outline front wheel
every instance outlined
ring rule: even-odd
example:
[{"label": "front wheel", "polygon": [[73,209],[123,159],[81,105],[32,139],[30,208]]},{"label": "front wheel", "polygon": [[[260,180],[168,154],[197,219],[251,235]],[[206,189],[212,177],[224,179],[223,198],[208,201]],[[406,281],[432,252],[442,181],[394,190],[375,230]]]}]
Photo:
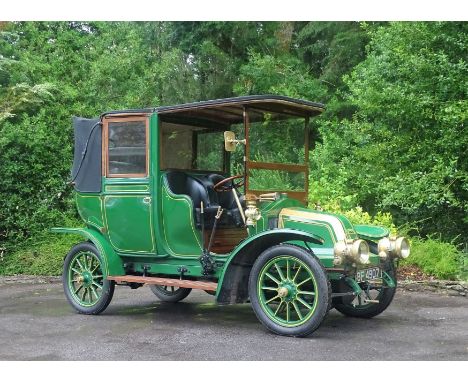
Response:
[{"label": "front wheel", "polygon": [[[379,302],[378,303],[366,302],[361,295],[354,298],[341,297],[341,302],[335,304],[335,308],[341,313],[347,316],[361,318],[371,318],[378,315],[387,309],[394,297],[396,291],[396,287],[390,287],[387,285],[373,285],[367,282],[360,284],[367,299]],[[392,278],[396,285],[396,272],[392,266],[387,272]],[[350,287],[345,291],[351,291]]]},{"label": "front wheel", "polygon": [[111,301],[113,296],[115,283],[106,279],[101,255],[94,245],[88,242],[84,242],[74,246],[67,255],[65,259],[62,278],[65,295],[70,304],[80,313],[85,314],[98,314],[105,310]]},{"label": "front wheel", "polygon": [[331,291],[330,284],[324,269],[317,258],[302,248],[286,244],[281,244],[270,248],[264,251],[255,262],[252,268],[249,280],[249,296],[254,311],[257,317],[268,329],[277,334],[298,337],[307,336],[317,329],[324,319],[330,307],[331,299]]},{"label": "front wheel", "polygon": [[173,302],[173,303],[181,301],[189,295],[192,289],[188,288],[179,288],[172,286],[149,285],[151,290],[161,301],[168,302]]}]

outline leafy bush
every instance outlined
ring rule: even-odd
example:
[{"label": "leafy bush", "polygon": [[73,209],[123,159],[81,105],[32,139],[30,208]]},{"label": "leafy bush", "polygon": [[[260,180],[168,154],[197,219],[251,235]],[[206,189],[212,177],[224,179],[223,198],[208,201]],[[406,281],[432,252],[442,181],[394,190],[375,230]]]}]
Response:
[{"label": "leafy bush", "polygon": [[73,245],[83,240],[83,238],[77,235],[46,233],[39,238],[35,238],[19,249],[5,257],[0,258],[0,275],[26,274],[37,275],[60,275],[62,271],[64,257]]},{"label": "leafy bush", "polygon": [[[47,231],[40,231],[18,245],[12,250],[2,247],[0,249],[0,275],[26,274],[37,275],[60,275],[62,271],[63,261],[64,257],[73,245],[84,240],[81,236],[68,234],[58,234]],[[62,220],[63,226],[71,227],[76,226],[82,226],[81,222],[74,218],[66,218]]]},{"label": "leafy bush", "polygon": [[428,238],[424,240],[417,238],[411,238],[411,255],[402,263],[418,265],[425,273],[435,276],[440,279],[448,279],[452,280],[462,276],[464,279],[466,276],[462,274],[464,263],[464,256],[454,244],[443,242],[434,238]]},{"label": "leafy bush", "polygon": [[[435,276],[440,279],[455,279],[457,278],[468,279],[468,257],[461,252],[455,244],[444,242],[439,238],[429,237],[425,239],[418,237],[410,237],[411,247],[411,254],[409,258],[403,261],[403,264],[413,264],[419,266],[426,274]],[[379,211],[373,216],[358,206],[347,210],[342,208],[339,202],[335,201],[321,206],[327,211],[338,213],[345,215],[353,224],[365,224],[381,226],[390,229],[392,236],[397,234],[407,236],[408,231],[412,231],[412,227],[407,225],[396,228],[391,214]]]},{"label": "leafy bush", "polygon": [[440,232],[443,241],[465,241],[468,228],[468,181],[466,148],[468,143],[466,131],[467,109],[466,93],[468,68],[465,55],[461,55],[462,50],[466,50],[467,23],[402,23],[396,22],[376,29],[370,33],[371,40],[365,60],[356,66],[350,75],[345,76],[344,81],[348,88],[347,99],[357,109],[352,118],[318,121],[323,140],[311,155],[311,173],[318,183],[313,189],[315,199],[323,203],[338,198],[347,203],[346,209],[359,205],[372,213],[382,210],[391,212],[397,224],[417,221],[422,236]]}]

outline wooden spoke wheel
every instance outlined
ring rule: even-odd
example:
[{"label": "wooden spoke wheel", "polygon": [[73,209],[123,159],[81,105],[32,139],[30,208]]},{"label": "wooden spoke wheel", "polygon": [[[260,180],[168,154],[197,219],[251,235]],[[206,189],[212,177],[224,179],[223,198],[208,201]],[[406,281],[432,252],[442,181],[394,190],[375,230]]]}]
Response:
[{"label": "wooden spoke wheel", "polygon": [[[384,283],[380,285],[374,285],[368,282],[359,284],[364,293],[366,297],[358,296],[351,298],[342,297],[334,306],[339,312],[347,316],[362,318],[371,318],[378,315],[387,309],[394,297],[396,290],[396,284],[393,288]],[[386,271],[396,282],[395,271],[392,265],[392,267]],[[378,303],[364,301],[367,300],[378,301]],[[348,287],[344,292],[352,291]]]},{"label": "wooden spoke wheel", "polygon": [[64,262],[63,279],[63,285],[66,297],[70,303],[79,313],[88,314],[99,314],[108,306],[112,299],[115,285],[113,281],[106,280],[101,256],[95,246],[87,241],[74,246],[67,255]]},{"label": "wooden spoke wheel", "polygon": [[286,244],[282,244],[270,248],[263,252],[256,261],[251,271],[249,283],[249,296],[255,313],[260,321],[270,330],[280,335],[297,336],[305,336],[316,330],[322,322],[329,309],[331,298],[330,284],[323,268],[318,260],[303,248]]}]

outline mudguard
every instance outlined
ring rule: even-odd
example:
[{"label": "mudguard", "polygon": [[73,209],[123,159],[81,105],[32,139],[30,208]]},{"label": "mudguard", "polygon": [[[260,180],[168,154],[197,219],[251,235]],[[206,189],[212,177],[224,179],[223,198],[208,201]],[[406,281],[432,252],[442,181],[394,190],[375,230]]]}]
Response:
[{"label": "mudguard", "polygon": [[119,255],[115,252],[103,235],[95,230],[88,228],[71,228],[57,227],[50,230],[56,233],[67,233],[80,235],[91,241],[96,247],[102,256],[104,268],[103,271],[107,276],[125,275],[125,271],[123,266],[123,262]]},{"label": "mudguard", "polygon": [[292,241],[299,241],[310,242],[321,245],[325,242],[321,237],[307,232],[291,229],[272,229],[252,236],[243,241],[231,254],[227,260],[222,274],[219,276],[216,298],[218,303],[238,303],[246,301],[248,294],[248,279],[252,265],[261,253],[269,247],[282,243]]}]

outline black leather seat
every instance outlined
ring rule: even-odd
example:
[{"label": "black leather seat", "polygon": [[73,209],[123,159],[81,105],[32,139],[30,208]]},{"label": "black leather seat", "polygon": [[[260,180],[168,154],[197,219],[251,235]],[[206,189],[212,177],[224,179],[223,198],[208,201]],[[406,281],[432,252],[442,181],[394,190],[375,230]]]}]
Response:
[{"label": "black leather seat", "polygon": [[192,200],[194,207],[200,207],[202,200],[205,207],[210,207],[210,202],[207,191],[203,184],[195,178],[183,172],[177,171],[170,171],[166,173],[166,177],[171,191],[175,194],[184,194],[189,196]]},{"label": "black leather seat", "polygon": [[[167,171],[166,177],[170,190],[175,194],[179,194],[188,195],[192,200],[194,211],[194,217],[197,228],[201,228],[201,203],[203,200],[204,210],[204,219],[206,228],[212,228],[219,205],[224,209],[224,211],[219,222],[219,226],[242,226],[243,222],[233,196],[231,192],[226,192],[218,193],[214,191],[213,185],[225,178],[221,175],[217,174],[212,174],[198,178],[181,171]],[[212,179],[217,180],[214,184]]]}]

